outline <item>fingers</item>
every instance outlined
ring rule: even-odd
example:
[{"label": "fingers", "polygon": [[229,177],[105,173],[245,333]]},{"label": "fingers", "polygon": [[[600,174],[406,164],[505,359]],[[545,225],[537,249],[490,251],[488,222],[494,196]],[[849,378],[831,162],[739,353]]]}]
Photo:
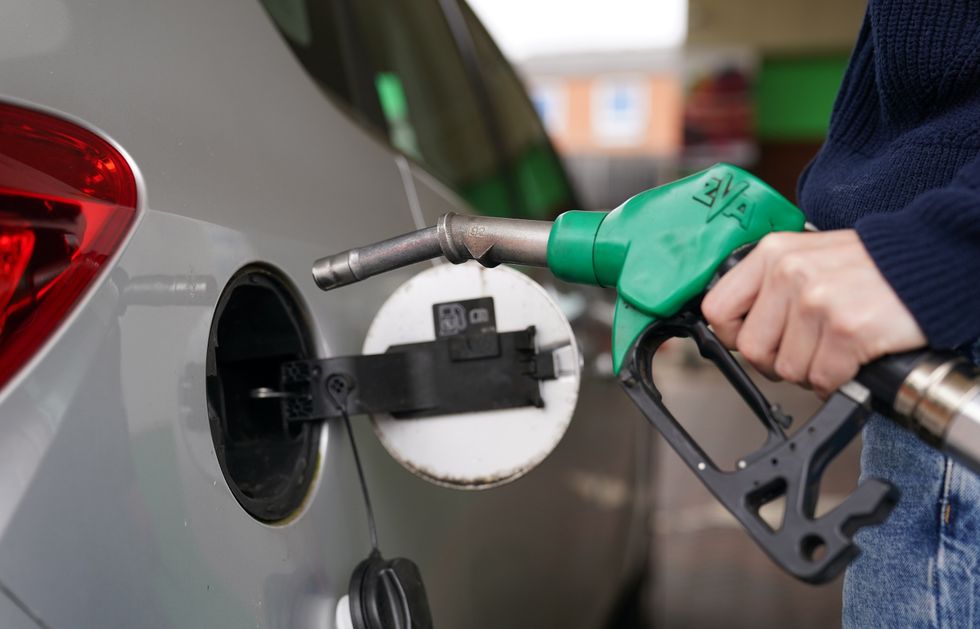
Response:
[{"label": "fingers", "polygon": [[702,312],[721,341],[730,349],[738,349],[751,364],[763,374],[811,386],[825,396],[855,376],[860,366],[881,355],[925,345],[920,327],[881,274],[853,229],[813,234],[772,234],[764,238],[746,259],[724,276],[702,301]]},{"label": "fingers", "polygon": [[808,386],[810,369],[821,334],[821,320],[818,312],[811,307],[801,303],[789,311],[785,328],[774,363],[774,369],[779,378],[794,383]]},{"label": "fingers", "polygon": [[793,284],[800,282],[798,277],[804,269],[802,260],[788,252],[796,239],[790,234],[772,234],[763,239],[745,259],[719,281],[702,303],[702,312],[721,341],[730,348],[738,350],[760,372],[774,380],[777,376],[774,367],[776,353],[783,335]]},{"label": "fingers", "polygon": [[826,398],[842,385],[854,378],[857,374],[861,364],[853,349],[853,341],[833,331],[830,326],[826,326],[823,330],[806,378],[814,390],[822,398]]},{"label": "fingers", "polygon": [[743,319],[755,303],[764,277],[766,260],[754,251],[733,269],[723,276],[705,297],[701,305],[702,313],[722,343],[731,349],[735,348],[737,339],[743,323]]},{"label": "fingers", "polygon": [[788,296],[785,292],[773,287],[765,287],[760,291],[761,295],[746,317],[736,338],[735,347],[756,369],[771,379],[777,379],[778,375],[775,369],[775,361],[780,342],[784,335],[784,328],[787,320]]}]

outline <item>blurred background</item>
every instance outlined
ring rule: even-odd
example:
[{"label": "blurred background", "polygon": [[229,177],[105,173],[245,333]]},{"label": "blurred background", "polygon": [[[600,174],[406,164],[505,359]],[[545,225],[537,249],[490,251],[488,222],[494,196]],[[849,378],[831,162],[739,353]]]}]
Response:
[{"label": "blurred background", "polygon": [[[610,209],[634,194],[723,160],[753,171],[793,201],[797,176],[822,144],[833,104],[866,4],[861,0],[823,0],[817,11],[809,0],[604,0],[468,0],[519,74],[570,176],[580,204],[587,209]],[[643,586],[654,627],[838,626],[840,622],[840,580],[821,587],[805,586],[776,570],[664,443],[659,441],[654,474],[651,577]],[[717,460],[732,460],[757,445],[762,433],[720,376],[697,358],[691,346],[672,347],[656,369],[671,408]],[[857,484],[859,444],[855,443],[831,466],[823,484],[819,514],[837,504]],[[798,418],[806,418],[817,407],[814,396],[790,386],[760,383],[770,398],[779,400]]]},{"label": "blurred background", "polygon": [[615,206],[634,192],[718,161],[729,161],[753,170],[793,199],[797,175],[818,148],[826,130],[833,101],[866,5],[862,0],[824,0],[817,11],[810,0],[607,0],[601,3],[582,0],[471,0],[470,4],[525,80],[536,108],[568,166],[584,203],[596,207]]}]

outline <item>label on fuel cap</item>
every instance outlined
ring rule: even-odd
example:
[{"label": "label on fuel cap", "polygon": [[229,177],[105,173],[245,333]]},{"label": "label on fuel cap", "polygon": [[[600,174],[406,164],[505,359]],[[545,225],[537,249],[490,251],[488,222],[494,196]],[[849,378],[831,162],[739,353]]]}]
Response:
[{"label": "label on fuel cap", "polygon": [[363,348],[365,354],[382,353],[393,345],[431,341],[437,338],[490,331],[511,332],[534,326],[537,350],[554,350],[556,378],[539,382],[542,405],[413,419],[397,419],[385,414],[372,417],[374,429],[389,454],[414,474],[440,485],[462,489],[484,489],[512,481],[534,468],[557,446],[569,424],[576,405],[580,380],[581,360],[571,327],[555,302],[542,287],[523,274],[506,267],[487,269],[473,262],[461,265],[441,265],[421,272],[396,290],[380,309],[370,327]]},{"label": "label on fuel cap", "polygon": [[441,338],[463,334],[482,333],[496,331],[496,322],[494,302],[492,298],[482,298],[436,304],[432,306],[436,337]]}]

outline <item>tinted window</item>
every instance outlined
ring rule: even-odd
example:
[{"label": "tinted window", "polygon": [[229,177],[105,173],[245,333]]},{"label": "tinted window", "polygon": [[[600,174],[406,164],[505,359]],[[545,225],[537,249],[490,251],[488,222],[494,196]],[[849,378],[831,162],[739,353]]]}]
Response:
[{"label": "tinted window", "polygon": [[537,117],[515,75],[468,7],[464,7],[466,24],[472,33],[479,71],[485,74],[485,85],[469,73],[438,0],[260,0],[308,73],[327,91],[355,109],[360,119],[385,133],[394,147],[419,161],[479,211],[486,214],[545,218],[570,206],[572,196],[563,171]]},{"label": "tinted window", "polygon": [[353,0],[349,6],[355,18],[366,53],[370,77],[378,96],[390,140],[395,147],[417,159],[480,211],[492,214],[510,214],[511,205],[506,182],[482,112],[454,38],[436,0],[415,0],[394,2],[389,0]]},{"label": "tinted window", "polygon": [[352,102],[350,79],[342,52],[342,43],[332,2],[324,0],[261,0],[263,5],[292,49],[307,71],[322,87],[348,104]]}]

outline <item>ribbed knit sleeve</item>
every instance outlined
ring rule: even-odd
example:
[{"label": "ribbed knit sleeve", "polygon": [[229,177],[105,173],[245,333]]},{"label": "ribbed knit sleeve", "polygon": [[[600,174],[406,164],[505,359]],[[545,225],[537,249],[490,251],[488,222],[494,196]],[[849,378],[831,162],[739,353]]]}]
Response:
[{"label": "ribbed knit sleeve", "polygon": [[939,348],[954,348],[980,338],[980,157],[961,168],[954,179],[947,185],[924,192],[898,211],[865,215],[856,221],[855,228],[877,266],[919,323],[932,346]]},{"label": "ribbed knit sleeve", "polygon": [[877,266],[919,323],[932,346],[953,349],[980,339],[980,0],[869,0],[867,13],[836,102],[826,142],[801,179],[798,198],[810,221],[822,229],[855,228]]}]

